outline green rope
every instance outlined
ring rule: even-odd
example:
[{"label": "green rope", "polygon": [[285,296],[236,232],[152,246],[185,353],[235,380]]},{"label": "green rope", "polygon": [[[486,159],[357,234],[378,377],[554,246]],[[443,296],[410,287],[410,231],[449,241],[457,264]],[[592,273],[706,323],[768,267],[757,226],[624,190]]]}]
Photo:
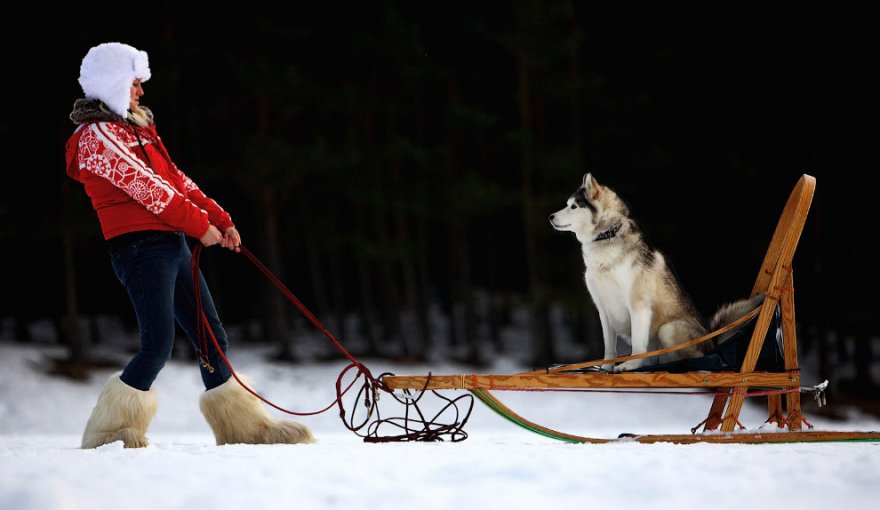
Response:
[{"label": "green rope", "polygon": [[487,396],[479,389],[470,390],[478,399],[499,415],[511,422],[525,429],[543,436],[570,443],[581,443],[581,441],[574,440],[570,438],[563,437],[540,430],[530,426],[517,419],[496,406],[493,400]]}]

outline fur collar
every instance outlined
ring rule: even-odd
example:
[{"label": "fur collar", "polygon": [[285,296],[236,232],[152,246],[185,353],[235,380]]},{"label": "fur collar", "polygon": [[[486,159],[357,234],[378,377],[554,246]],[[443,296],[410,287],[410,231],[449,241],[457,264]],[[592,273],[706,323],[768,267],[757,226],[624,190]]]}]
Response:
[{"label": "fur collar", "polygon": [[[77,124],[92,122],[126,122],[127,120],[112,112],[102,101],[95,99],[80,98],[75,101],[72,112],[69,117],[71,121]],[[146,107],[140,106],[149,124],[153,124],[153,113]]]}]

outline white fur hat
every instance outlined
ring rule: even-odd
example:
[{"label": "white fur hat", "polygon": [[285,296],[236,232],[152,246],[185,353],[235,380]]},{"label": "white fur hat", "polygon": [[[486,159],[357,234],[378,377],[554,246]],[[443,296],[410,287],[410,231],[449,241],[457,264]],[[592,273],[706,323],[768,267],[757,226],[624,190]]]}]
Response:
[{"label": "white fur hat", "polygon": [[143,82],[148,80],[151,75],[149,67],[147,53],[125,44],[116,42],[102,43],[91,48],[83,59],[81,64],[79,82],[87,99],[100,99],[109,109],[123,118],[127,116],[131,98],[130,91],[133,81],[138,78]]}]

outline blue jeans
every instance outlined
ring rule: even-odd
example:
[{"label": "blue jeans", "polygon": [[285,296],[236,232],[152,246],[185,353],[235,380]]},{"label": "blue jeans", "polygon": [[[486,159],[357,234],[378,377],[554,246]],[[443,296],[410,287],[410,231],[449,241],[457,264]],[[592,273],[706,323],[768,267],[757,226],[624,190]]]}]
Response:
[{"label": "blue jeans", "polygon": [[[183,232],[146,231],[110,242],[108,248],[114,272],[127,291],[138,321],[141,340],[140,348],[124,369],[120,379],[128,385],[144,391],[148,390],[171,355],[176,334],[175,322],[180,325],[198,351],[197,315],[191,270],[192,255]],[[206,338],[208,345],[206,355],[213,372],[200,365],[201,376],[206,389],[211,389],[229,380],[231,373],[210,338]],[[203,277],[199,274],[202,307],[217,341],[225,354],[228,346],[227,337]]]}]

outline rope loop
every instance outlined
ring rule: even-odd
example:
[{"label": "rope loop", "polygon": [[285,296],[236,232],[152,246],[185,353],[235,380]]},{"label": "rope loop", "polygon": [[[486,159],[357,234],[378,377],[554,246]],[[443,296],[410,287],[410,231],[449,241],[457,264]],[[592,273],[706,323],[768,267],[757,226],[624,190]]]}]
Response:
[{"label": "rope loop", "polygon": [[[296,416],[310,416],[320,414],[336,406],[343,424],[366,442],[440,441],[448,437],[454,442],[465,440],[468,436],[463,430],[473,408],[473,395],[467,394],[451,400],[432,390],[432,394],[438,397],[442,402],[438,411],[430,419],[418,405],[425,393],[424,389],[415,396],[408,390],[398,397],[382,380],[386,373],[377,378],[339,342],[308,308],[246,247],[240,246],[241,251],[274,286],[339,350],[350,363],[340,372],[335,384],[336,397],[325,408],[311,412],[297,412],[286,409],[270,401],[249,387],[238,375],[217,341],[203,310],[200,284],[201,274],[199,266],[203,245],[197,242],[192,251],[191,269],[197,312],[197,355],[201,364],[209,370],[213,371],[206,354],[211,346],[215,349],[237,382],[246,390],[266,404],[279,411]],[[380,396],[382,392],[390,394],[395,402],[404,405],[404,417],[382,418],[379,407]],[[383,426],[389,426],[397,430],[399,434],[388,436],[379,435],[379,429]],[[350,401],[343,399],[355,386],[359,389]],[[453,418],[451,423],[441,423],[440,418]],[[353,402],[350,414],[346,409],[346,402]],[[460,412],[458,405],[467,405],[466,412]],[[343,383],[351,371],[351,382]],[[362,414],[357,411],[361,409],[358,402],[362,402]]]}]

